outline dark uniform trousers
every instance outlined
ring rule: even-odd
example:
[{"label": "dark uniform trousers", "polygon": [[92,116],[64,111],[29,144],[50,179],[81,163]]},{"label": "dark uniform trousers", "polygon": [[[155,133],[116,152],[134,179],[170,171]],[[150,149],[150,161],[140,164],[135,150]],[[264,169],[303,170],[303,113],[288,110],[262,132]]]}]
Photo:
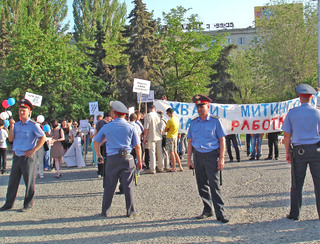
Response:
[{"label": "dark uniform trousers", "polygon": [[100,151],[103,158],[104,158],[103,163],[98,163],[98,172],[97,170],[98,175],[103,176],[104,176],[104,165],[106,157],[106,145],[104,142],[100,147]]},{"label": "dark uniform trousers", "polygon": [[250,153],[251,138],[251,134],[246,134],[246,148],[247,156],[249,156],[251,152]]},{"label": "dark uniform trousers", "polygon": [[213,213],[212,206],[214,206],[215,212],[217,218],[224,217],[224,205],[218,184],[218,173],[217,162],[219,154],[218,150],[214,150],[210,152],[206,153],[201,153],[193,149],[193,157],[197,182],[199,194],[202,199],[204,206],[203,213]]},{"label": "dark uniform trousers", "polygon": [[102,207],[102,213],[108,215],[111,205],[116,186],[120,176],[121,183],[123,188],[126,203],[127,215],[128,216],[135,214],[134,197],[134,181],[135,163],[132,155],[128,154],[125,158],[120,158],[120,155],[115,155],[107,156],[106,161],[105,167],[104,186],[104,191]]},{"label": "dark uniform trousers", "polygon": [[32,207],[35,190],[35,167],[33,157],[17,156],[13,156],[13,162],[9,179],[6,201],[5,206],[10,207],[8,208],[12,208],[15,200],[22,175],[25,183],[26,188],[24,202],[24,208]]},{"label": "dark uniform trousers", "polygon": [[231,148],[231,140],[236,153],[236,158],[239,162],[240,158],[240,153],[237,140],[235,134],[230,134],[232,135],[228,135],[224,138],[226,139],[226,143],[228,155],[230,160],[234,160],[233,159]]},{"label": "dark uniform trousers", "polygon": [[[317,210],[320,219],[320,147],[316,144],[312,144],[310,145],[302,145],[293,147],[293,152],[294,156],[292,162],[293,164],[291,168],[292,169],[291,200],[291,205],[290,216],[298,219],[299,215],[302,203],[302,191],[305,178],[306,174],[307,165],[309,164],[311,174],[313,179]],[[303,156],[298,154],[300,153],[301,155],[304,150]]]},{"label": "dark uniform trousers", "polygon": [[276,132],[271,132],[273,133],[268,133],[268,142],[269,154],[269,155],[267,156],[271,158],[273,154],[273,146],[274,148],[275,158],[278,158],[279,157],[278,140],[278,134],[280,133]]}]

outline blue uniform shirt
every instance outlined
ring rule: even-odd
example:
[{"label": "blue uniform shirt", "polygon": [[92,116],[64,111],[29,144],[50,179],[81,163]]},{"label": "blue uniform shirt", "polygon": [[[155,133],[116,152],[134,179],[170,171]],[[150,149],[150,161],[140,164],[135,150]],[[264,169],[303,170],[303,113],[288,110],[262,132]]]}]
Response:
[{"label": "blue uniform shirt", "polygon": [[320,141],[320,111],[313,107],[308,103],[302,103],[301,106],[297,107],[293,109],[288,112],[286,117],[282,126],[282,130],[288,133],[292,133],[291,141],[294,146],[308,144],[314,144]]},{"label": "blue uniform shirt", "polygon": [[226,130],[219,119],[213,117],[209,114],[205,120],[203,121],[198,117],[192,120],[188,131],[187,138],[192,139],[192,146],[199,152],[204,153],[212,151],[219,148],[219,139],[227,135],[227,131]]},{"label": "blue uniform shirt", "polygon": [[115,120],[103,126],[94,138],[94,141],[101,143],[105,137],[106,139],[106,152],[108,156],[118,154],[120,149],[127,149],[127,152],[130,153],[133,147],[140,144],[139,137],[136,130],[134,126],[128,123],[125,119],[121,118],[116,118]]},{"label": "blue uniform shirt", "polygon": [[18,157],[19,156],[23,156],[25,151],[31,150],[36,144],[38,139],[43,136],[45,135],[43,131],[37,123],[33,122],[29,119],[24,123],[21,122],[23,121],[16,122],[13,129],[14,135],[13,145],[12,149]]}]

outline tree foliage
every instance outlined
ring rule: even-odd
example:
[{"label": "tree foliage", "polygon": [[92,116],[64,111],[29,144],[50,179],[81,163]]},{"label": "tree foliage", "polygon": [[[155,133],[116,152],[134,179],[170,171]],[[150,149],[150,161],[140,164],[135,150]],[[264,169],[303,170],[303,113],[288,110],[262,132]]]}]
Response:
[{"label": "tree foliage", "polygon": [[317,18],[316,9],[309,3],[305,3],[304,8],[301,1],[295,1],[289,4],[287,2],[278,0],[271,3],[277,7],[269,6],[273,13],[272,17],[268,20],[260,22],[256,29],[259,41],[252,51],[257,61],[256,65],[261,67],[257,70],[262,78],[266,77],[264,87],[261,91],[264,92],[263,96],[272,100],[282,100],[291,98],[295,96],[295,87],[301,83],[308,83],[314,86],[316,85],[317,59]]},{"label": "tree foliage", "polygon": [[148,80],[155,81],[158,76],[158,71],[157,66],[161,65],[161,51],[160,46],[161,42],[160,38],[156,35],[157,27],[156,21],[152,18],[152,14],[147,11],[146,6],[141,0],[134,0],[134,8],[130,13],[128,17],[129,21],[129,25],[125,25],[123,31],[121,32],[124,38],[128,38],[128,43],[124,44],[125,49],[124,49],[123,53],[129,56],[129,63],[130,69],[132,74],[143,73],[143,77]]},{"label": "tree foliage", "polygon": [[209,96],[214,102],[219,103],[235,103],[234,94],[238,90],[236,85],[231,81],[231,76],[228,71],[230,63],[230,59],[229,57],[232,50],[236,48],[233,44],[225,46],[222,50],[217,60],[210,68],[216,72],[210,75],[211,82],[207,86],[209,89]]},{"label": "tree foliage", "polygon": [[97,21],[97,30],[95,34],[95,42],[94,47],[86,47],[88,51],[86,54],[89,58],[88,64],[89,64],[89,74],[94,82],[97,83],[100,79],[104,85],[101,89],[100,94],[106,94],[111,93],[109,89],[111,84],[111,80],[110,69],[103,61],[106,57],[106,51],[103,46],[105,42],[105,32],[103,31],[99,21]]},{"label": "tree foliage", "polygon": [[197,15],[185,16],[188,10],[180,6],[175,9],[171,9],[171,12],[167,13],[163,13],[164,21],[165,26],[161,34],[163,41],[163,59],[164,63],[163,67],[160,67],[161,73],[161,79],[160,84],[163,88],[169,100],[185,101],[191,99],[192,96],[197,93],[207,93],[206,85],[208,84],[209,75],[211,71],[210,66],[211,63],[216,60],[221,49],[220,42],[221,40],[219,36],[213,37],[209,35],[205,35],[202,31],[200,23]]},{"label": "tree foliage", "polygon": [[6,59],[7,66],[2,75],[3,81],[0,87],[7,97],[13,97],[17,99],[24,97],[26,91],[44,96],[41,108],[36,109],[36,112],[40,112],[46,117],[50,119],[54,118],[71,117],[79,117],[87,114],[88,102],[99,98],[99,94],[95,93],[100,84],[94,84],[86,75],[87,71],[79,66],[84,60],[84,56],[76,50],[76,47],[68,44],[69,36],[62,36],[55,34],[49,35],[39,28],[30,23],[26,23],[25,28],[21,29],[18,33],[14,33],[18,38],[12,42],[12,48],[10,53]]},{"label": "tree foliage", "polygon": [[121,3],[117,0],[94,0],[90,1],[86,0],[74,0],[73,5],[74,27],[74,35],[75,39],[80,46],[84,47],[90,45],[90,42],[94,42],[97,20],[101,25],[102,29],[105,33],[107,40],[107,42],[111,41],[115,41],[119,39],[120,30],[124,24],[125,20],[126,11],[126,7],[125,3]]},{"label": "tree foliage", "polygon": [[57,33],[61,33],[68,29],[68,25],[63,25],[62,23],[66,16],[68,8],[66,4],[67,0],[36,0],[32,1],[28,0],[1,0],[0,5],[2,9],[1,14],[7,25],[7,29],[11,32],[16,30],[17,28],[22,27],[19,25],[31,20],[32,20],[32,23],[40,28],[45,32],[52,31]]},{"label": "tree foliage", "polygon": [[233,98],[237,104],[246,104],[262,102],[267,102],[266,97],[262,94],[265,94],[266,75],[261,75],[263,67],[258,57],[262,55],[255,56],[259,50],[255,50],[255,55],[250,48],[249,50],[232,50],[230,57],[230,63],[229,67],[228,72],[231,76],[232,83],[238,88],[233,94]]}]

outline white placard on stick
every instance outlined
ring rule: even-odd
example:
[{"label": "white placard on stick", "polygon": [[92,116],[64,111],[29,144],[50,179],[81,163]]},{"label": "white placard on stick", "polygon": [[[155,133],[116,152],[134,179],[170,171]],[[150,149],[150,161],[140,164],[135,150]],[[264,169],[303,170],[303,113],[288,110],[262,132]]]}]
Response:
[{"label": "white placard on stick", "polygon": [[147,80],[145,80],[134,78],[133,92],[135,92],[145,94],[149,94],[150,90],[150,86],[151,82]]},{"label": "white placard on stick", "polygon": [[130,107],[128,108],[129,114],[129,116],[133,113],[135,112],[135,108],[134,107]]},{"label": "white placard on stick", "polygon": [[94,115],[95,113],[99,111],[98,102],[96,101],[94,102],[89,102],[89,111],[90,115]]},{"label": "white placard on stick", "polygon": [[79,127],[81,132],[89,132],[90,128],[89,121],[87,120],[80,120],[80,125]]},{"label": "white placard on stick", "polygon": [[42,96],[40,95],[35,94],[27,92],[25,94],[25,98],[29,100],[32,104],[34,106],[41,107],[42,100]]},{"label": "white placard on stick", "polygon": [[[146,103],[155,101],[154,100],[154,90],[150,90],[150,93],[148,94],[142,94],[141,103]],[[139,103],[140,99],[140,93],[137,93],[137,103]]]}]

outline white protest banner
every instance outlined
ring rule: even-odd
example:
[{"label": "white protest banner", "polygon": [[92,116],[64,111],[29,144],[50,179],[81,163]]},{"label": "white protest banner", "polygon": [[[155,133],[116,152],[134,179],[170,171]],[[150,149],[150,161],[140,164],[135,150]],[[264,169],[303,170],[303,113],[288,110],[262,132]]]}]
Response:
[{"label": "white protest banner", "polygon": [[90,128],[89,121],[87,120],[80,120],[80,125],[79,127],[81,132],[89,132]]},{"label": "white protest banner", "polygon": [[147,80],[145,80],[134,78],[133,92],[135,92],[145,94],[149,94],[150,90],[150,86],[151,82]]},{"label": "white protest banner", "polygon": [[134,114],[135,108],[134,107],[130,107],[128,109],[129,113],[129,117],[133,112]]},{"label": "white protest banner", "polygon": [[25,98],[29,100],[32,104],[34,106],[41,107],[42,100],[42,96],[40,95],[35,94],[27,92],[25,94]]},{"label": "white protest banner", "polygon": [[98,102],[96,101],[94,102],[89,102],[89,111],[90,115],[94,115],[95,113],[95,112],[99,111]]},{"label": "white protest banner", "polygon": [[[150,93],[148,94],[142,94],[141,100],[142,104],[144,102],[148,103],[149,102],[153,102],[154,100],[154,90],[150,90]],[[137,93],[137,103],[139,103],[140,99],[140,93]]]},{"label": "white protest banner", "polygon": [[102,111],[96,111],[94,114],[94,123],[95,125],[98,121],[97,120],[98,115],[102,115],[102,118],[104,116],[104,112]]},{"label": "white protest banner", "polygon": [[[281,102],[257,104],[244,104],[240,105],[234,104],[222,104],[210,103],[209,114],[219,117],[229,134],[247,134],[266,133],[280,131],[286,115],[290,109],[300,106],[300,102],[299,98],[294,99]],[[170,107],[174,110],[174,115],[179,118],[180,126],[179,131],[182,133],[187,133],[191,120],[198,117],[197,109],[194,103],[184,103],[160,100],[156,100],[154,104],[157,110],[161,110],[165,114],[166,109]],[[317,98],[318,94],[313,96],[312,105],[316,107]]]}]

